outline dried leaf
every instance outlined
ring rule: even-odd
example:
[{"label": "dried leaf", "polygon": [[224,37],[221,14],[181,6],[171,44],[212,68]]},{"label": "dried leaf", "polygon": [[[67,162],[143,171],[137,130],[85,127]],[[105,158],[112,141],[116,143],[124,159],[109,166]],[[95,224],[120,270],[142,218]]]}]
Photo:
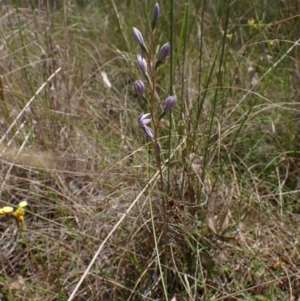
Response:
[{"label": "dried leaf", "polygon": [[108,88],[110,89],[112,86],[107,76],[106,72],[101,72],[101,75],[104,83],[107,87]]},{"label": "dried leaf", "polygon": [[207,216],[207,223],[208,227],[212,230],[214,234],[217,234],[216,227],[215,229],[215,224],[213,219],[210,215],[208,218]]}]

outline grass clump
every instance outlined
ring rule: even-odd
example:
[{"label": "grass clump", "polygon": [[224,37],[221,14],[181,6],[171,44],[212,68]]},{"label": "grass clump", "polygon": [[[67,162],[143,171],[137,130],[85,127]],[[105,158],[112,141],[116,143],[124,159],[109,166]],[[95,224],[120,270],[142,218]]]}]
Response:
[{"label": "grass clump", "polygon": [[[299,152],[298,65],[299,8],[293,1],[265,5],[260,1],[242,2],[213,2],[159,3],[159,14],[153,36],[154,3],[113,1],[91,2],[85,5],[64,2],[47,6],[5,1],[0,27],[0,67],[1,168],[0,237],[0,295],[2,300],[295,300],[300,297],[299,268]],[[136,67],[136,55],[142,42],[137,43],[132,36],[132,27],[138,28],[152,57],[145,56],[151,84],[147,85],[147,81]],[[160,49],[170,41],[170,50],[162,65],[152,74]],[[176,94],[176,104],[160,119],[159,114],[167,109],[166,98]],[[13,215],[21,202],[26,202],[25,215]],[[148,113],[152,122],[137,123],[141,112]],[[138,79],[146,82],[145,92],[141,93],[142,86]],[[142,132],[150,133],[150,139],[145,141]],[[144,131],[144,126],[150,127],[152,131]],[[148,102],[143,101],[143,96],[149,96]]]}]

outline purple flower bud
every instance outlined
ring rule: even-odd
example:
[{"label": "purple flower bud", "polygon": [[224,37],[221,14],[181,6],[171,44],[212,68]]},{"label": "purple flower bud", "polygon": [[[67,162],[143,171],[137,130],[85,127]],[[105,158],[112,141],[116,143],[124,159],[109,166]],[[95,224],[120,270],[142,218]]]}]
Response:
[{"label": "purple flower bud", "polygon": [[144,42],[143,37],[141,33],[137,28],[133,27],[133,35],[135,39],[140,45],[144,45]]},{"label": "purple flower bud", "polygon": [[143,127],[147,124],[151,122],[151,119],[150,118],[146,118],[151,114],[149,113],[145,113],[147,114],[141,113],[138,118],[138,122],[139,126]]},{"label": "purple flower bud", "polygon": [[145,87],[144,83],[140,80],[136,80],[133,85],[134,87],[134,89],[137,95],[139,96],[143,96],[143,95],[145,91]]},{"label": "purple flower bud", "polygon": [[170,45],[168,41],[167,43],[163,45],[159,51],[158,58],[159,61],[162,61],[166,59],[167,55],[168,55],[170,50]]},{"label": "purple flower bud", "polygon": [[154,138],[154,134],[153,130],[149,127],[145,125],[143,128],[145,134],[152,139]]},{"label": "purple flower bud", "polygon": [[139,54],[137,56],[137,64],[140,70],[144,73],[148,72],[147,71],[147,63],[145,59]]},{"label": "purple flower bud", "polygon": [[167,97],[167,99],[165,101],[163,106],[164,110],[165,113],[169,111],[175,104],[177,99],[175,95],[174,95]]},{"label": "purple flower bud", "polygon": [[152,21],[154,24],[157,20],[159,15],[159,5],[157,2],[154,6],[152,16]]}]

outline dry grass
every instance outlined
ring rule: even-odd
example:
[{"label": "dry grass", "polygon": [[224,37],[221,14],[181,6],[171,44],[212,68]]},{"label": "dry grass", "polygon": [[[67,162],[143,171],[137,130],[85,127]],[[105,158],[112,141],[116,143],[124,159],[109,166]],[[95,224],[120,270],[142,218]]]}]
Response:
[{"label": "dry grass", "polygon": [[[63,10],[35,10],[4,5],[0,22],[0,57],[1,83],[0,87],[1,129],[1,206],[16,205],[24,199],[28,202],[23,230],[19,231],[14,221],[7,216],[0,216],[0,300],[68,300],[79,281],[83,280],[73,300],[164,300],[158,260],[162,255],[162,210],[156,184],[154,161],[143,142],[136,121],[138,114],[143,108],[137,102],[131,86],[136,77],[133,59],[130,31],[131,22],[138,22],[130,12],[126,15],[118,5],[118,19],[109,1],[99,9],[94,3],[84,9],[69,5]],[[217,86],[218,68],[213,67],[218,45],[213,32],[221,35],[221,28],[215,27],[211,17],[218,14],[209,7],[205,16],[204,38],[200,90],[198,84],[198,55],[192,46],[188,49],[182,102],[186,114],[183,118],[176,109],[174,115],[178,120],[172,159],[164,168],[170,171],[169,218],[168,294],[180,300],[294,300],[300,299],[299,230],[299,133],[298,82],[299,76],[296,46],[282,59],[288,48],[296,45],[289,33],[295,20],[266,28],[263,36],[254,34],[248,27],[230,28],[235,34],[233,41],[227,40],[222,82]],[[157,89],[160,96],[168,91],[168,72],[160,71]],[[177,92],[181,89],[183,82],[180,56],[175,78]],[[163,121],[161,130],[162,144],[166,156],[168,121]],[[280,34],[282,48],[268,45],[267,40]],[[256,45],[262,47],[261,53],[271,53],[273,62],[262,60]],[[86,277],[81,278],[100,247],[100,252]],[[251,92],[252,78],[262,80]],[[197,102],[203,100],[203,109],[198,117]],[[190,32],[196,36],[198,20]],[[214,98],[216,89],[219,93],[216,108]],[[158,39],[161,44],[165,39],[162,34]],[[24,110],[31,97],[33,102]],[[126,16],[132,17],[127,24]]]}]

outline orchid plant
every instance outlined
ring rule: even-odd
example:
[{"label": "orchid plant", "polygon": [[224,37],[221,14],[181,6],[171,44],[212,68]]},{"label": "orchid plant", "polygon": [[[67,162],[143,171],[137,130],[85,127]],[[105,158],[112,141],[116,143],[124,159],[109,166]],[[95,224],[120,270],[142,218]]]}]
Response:
[{"label": "orchid plant", "polygon": [[[167,271],[168,245],[168,225],[167,198],[165,192],[161,159],[161,146],[158,137],[158,129],[161,121],[172,109],[176,103],[177,99],[175,94],[167,96],[161,105],[158,100],[155,93],[156,89],[157,71],[160,66],[163,65],[170,52],[170,44],[168,41],[161,47],[156,56],[154,53],[154,37],[156,30],[156,25],[159,15],[160,10],[158,2],[154,6],[152,14],[152,24],[150,32],[149,47],[145,43],[142,33],[137,28],[133,27],[133,36],[139,45],[140,47],[140,52],[136,57],[137,66],[143,75],[145,80],[145,84],[141,79],[137,79],[133,84],[133,87],[140,100],[146,105],[148,112],[144,112],[140,113],[137,119],[139,127],[142,129],[145,138],[150,139],[154,152],[160,179],[159,186],[161,193],[163,213],[163,229],[164,259],[164,277],[166,283]],[[162,109],[161,113],[157,116],[157,113],[160,106]]]},{"label": "orchid plant", "polygon": [[24,213],[25,215],[24,207],[28,206],[26,201],[23,201],[19,203],[18,208],[14,210],[14,208],[10,206],[5,206],[1,208],[0,209],[0,215],[9,215],[13,216],[16,220],[17,223],[20,229],[21,228],[24,226]]}]

